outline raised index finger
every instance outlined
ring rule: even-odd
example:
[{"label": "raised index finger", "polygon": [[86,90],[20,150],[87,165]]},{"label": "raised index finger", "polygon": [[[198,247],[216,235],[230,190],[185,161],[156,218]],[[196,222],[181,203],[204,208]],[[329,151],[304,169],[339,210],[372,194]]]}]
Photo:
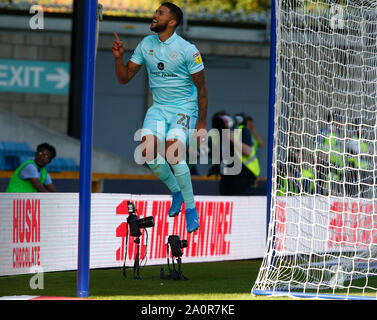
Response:
[{"label": "raised index finger", "polygon": [[120,40],[116,32],[114,32],[114,35],[116,39],[116,41],[120,41]]}]

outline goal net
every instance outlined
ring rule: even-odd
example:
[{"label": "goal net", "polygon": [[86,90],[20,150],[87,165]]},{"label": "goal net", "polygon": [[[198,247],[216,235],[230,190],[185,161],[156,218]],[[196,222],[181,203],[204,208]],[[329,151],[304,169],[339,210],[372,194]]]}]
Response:
[{"label": "goal net", "polygon": [[320,297],[377,299],[377,184],[377,139],[376,119],[377,109],[377,1],[373,0],[276,0],[276,79],[272,173],[272,188],[267,248],[257,279],[252,290],[253,294],[284,294]]}]

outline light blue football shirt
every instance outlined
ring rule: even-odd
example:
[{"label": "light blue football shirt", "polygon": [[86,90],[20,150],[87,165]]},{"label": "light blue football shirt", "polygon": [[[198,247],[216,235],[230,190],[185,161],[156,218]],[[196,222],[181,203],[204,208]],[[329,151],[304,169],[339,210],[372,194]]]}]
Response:
[{"label": "light blue football shirt", "polygon": [[204,65],[199,52],[196,47],[175,33],[163,43],[159,38],[157,34],[145,37],[138,45],[130,59],[135,63],[141,65],[145,64],[148,74],[150,87],[152,91],[153,99],[154,103],[162,105],[182,105],[193,101],[197,104],[197,90],[192,80],[191,75],[204,69]]}]

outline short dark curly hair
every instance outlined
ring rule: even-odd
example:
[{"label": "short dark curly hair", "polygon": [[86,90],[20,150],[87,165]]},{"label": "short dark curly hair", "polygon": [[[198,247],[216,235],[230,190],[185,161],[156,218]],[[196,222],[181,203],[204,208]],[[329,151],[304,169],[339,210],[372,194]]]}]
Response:
[{"label": "short dark curly hair", "polygon": [[183,13],[181,9],[176,5],[170,2],[164,2],[160,5],[169,8],[170,12],[173,16],[177,22],[176,27],[180,25],[182,23],[183,17]]},{"label": "short dark curly hair", "polygon": [[55,158],[56,156],[56,151],[55,147],[45,142],[46,143],[42,143],[37,146],[37,152],[41,150],[41,149],[45,149],[49,151],[52,155],[51,159]]}]

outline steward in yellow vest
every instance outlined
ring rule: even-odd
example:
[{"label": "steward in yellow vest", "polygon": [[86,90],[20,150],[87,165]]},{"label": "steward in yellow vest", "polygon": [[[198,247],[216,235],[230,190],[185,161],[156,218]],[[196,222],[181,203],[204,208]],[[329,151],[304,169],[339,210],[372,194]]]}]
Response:
[{"label": "steward in yellow vest", "polygon": [[7,187],[6,192],[15,193],[38,192],[56,192],[56,189],[45,167],[56,155],[56,151],[54,147],[46,143],[43,143],[38,146],[34,161],[32,160],[27,161],[22,164],[16,169],[11,178]]},{"label": "steward in yellow vest", "polygon": [[277,193],[276,191],[277,196],[291,196],[301,194],[315,194],[315,176],[313,171],[309,168],[302,168],[300,173],[297,174],[293,177],[289,177],[289,178],[277,175]]},{"label": "steward in yellow vest", "polygon": [[231,149],[234,149],[234,161],[241,161],[241,172],[237,175],[229,175],[221,174],[220,187],[220,195],[250,195],[255,194],[255,185],[257,177],[260,175],[260,170],[259,161],[256,154],[257,145],[253,139],[251,134],[244,124],[240,124],[231,134],[230,140],[232,145]]},{"label": "steward in yellow vest", "polygon": [[[260,168],[259,161],[256,154],[257,148],[257,144],[256,139],[252,136],[251,135],[252,141],[251,152],[248,156],[244,155],[240,152],[236,152],[237,155],[242,162],[243,165],[257,177],[260,175]],[[235,132],[235,139],[242,141],[242,129],[246,127],[244,125],[240,125],[237,129],[241,129]]]}]

